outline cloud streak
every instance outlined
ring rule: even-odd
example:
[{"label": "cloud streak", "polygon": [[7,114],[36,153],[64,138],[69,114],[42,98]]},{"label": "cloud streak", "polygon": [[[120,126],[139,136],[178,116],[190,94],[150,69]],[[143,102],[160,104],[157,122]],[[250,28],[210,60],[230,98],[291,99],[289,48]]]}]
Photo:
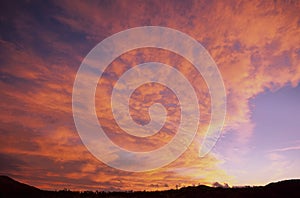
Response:
[{"label": "cloud streak", "polygon": [[276,149],[269,151],[272,152],[282,152],[289,151],[300,150],[300,146],[290,146],[292,147],[288,147]]}]

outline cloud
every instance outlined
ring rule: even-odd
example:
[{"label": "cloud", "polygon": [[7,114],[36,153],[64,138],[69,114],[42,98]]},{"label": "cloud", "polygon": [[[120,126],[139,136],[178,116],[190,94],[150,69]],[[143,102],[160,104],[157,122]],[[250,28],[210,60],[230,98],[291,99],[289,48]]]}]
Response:
[{"label": "cloud", "polygon": [[226,183],[223,184],[225,185],[218,183],[220,182],[216,182],[212,184],[213,187],[222,188],[229,188],[229,185]]},{"label": "cloud", "polygon": [[269,159],[273,161],[283,160],[285,158],[281,155],[276,153],[270,153],[268,156]]},{"label": "cloud", "polygon": [[287,151],[300,150],[300,146],[290,146],[292,147],[288,147],[276,149],[269,151],[272,152],[282,152]]},{"label": "cloud", "polygon": [[[146,140],[132,137],[120,130],[113,119],[110,109],[109,95],[113,84],[125,70],[144,61],[155,61],[173,65],[195,85],[200,104],[201,124],[195,140],[187,151],[176,161],[161,169],[145,173],[130,173],[113,169],[100,162],[89,153],[82,143],[76,131],[72,116],[72,89],[77,70],[82,60],[92,47],[108,36],[125,29],[145,25],[160,25],[176,29],[188,34],[204,45],[218,65],[224,80],[227,94],[228,110],[224,136],[233,136],[230,146],[224,149],[224,153],[231,153],[230,160],[237,158],[231,148],[243,148],[239,150],[243,154],[253,131],[254,124],[251,120],[251,108],[249,100],[267,89],[275,90],[288,84],[297,85],[300,79],[299,28],[299,3],[280,1],[275,3],[270,1],[259,2],[211,1],[165,1],[162,5],[160,1],[104,1],[99,2],[93,1],[88,3],[81,1],[54,1],[44,5],[27,2],[20,5],[9,4],[7,8],[15,12],[5,12],[1,18],[5,23],[5,28],[1,33],[0,41],[1,103],[1,142],[0,151],[4,156],[2,160],[12,165],[3,168],[1,173],[11,174],[33,185],[47,189],[61,189],[66,185],[72,189],[107,189],[138,190],[151,189],[148,184],[157,184],[163,188],[166,183],[172,188],[179,183],[189,185],[193,183],[206,183],[210,185],[212,181],[229,182],[233,179],[218,166],[222,160],[212,155],[199,159],[197,153],[207,127],[210,116],[210,96],[204,80],[197,74],[188,61],[179,56],[161,50],[147,49],[131,51],[116,59],[99,82],[95,98],[99,121],[108,132],[108,136],[117,144],[133,150],[148,150],[162,145],[172,137],[174,126],[166,126],[166,134],[160,133]],[[147,120],[147,109],[151,102],[140,105],[139,101],[143,98],[148,99],[154,98],[163,102],[165,96],[176,104],[176,98],[171,98],[167,89],[145,87],[138,89],[131,102],[134,108],[131,115],[141,122]],[[179,115],[177,108],[169,107],[170,122],[176,123]],[[277,149],[276,152],[298,149],[298,147]],[[31,163],[31,168],[26,165]]]}]

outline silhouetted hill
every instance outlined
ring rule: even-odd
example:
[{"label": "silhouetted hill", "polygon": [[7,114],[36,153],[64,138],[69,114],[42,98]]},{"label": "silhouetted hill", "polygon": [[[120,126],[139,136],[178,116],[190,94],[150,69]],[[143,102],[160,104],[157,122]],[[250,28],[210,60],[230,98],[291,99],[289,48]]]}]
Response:
[{"label": "silhouetted hill", "polygon": [[39,189],[35,187],[25,184],[19,182],[14,180],[9,177],[5,176],[0,176],[0,197],[14,197],[11,195],[16,195],[14,196],[18,195],[16,194],[23,195],[22,197],[25,197],[36,196],[43,192]]},{"label": "silhouetted hill", "polygon": [[232,198],[237,197],[253,197],[257,198],[262,197],[291,197],[300,198],[300,179],[282,181],[274,183],[271,183],[265,186],[250,187],[228,188],[224,188],[220,187],[216,188],[202,185],[193,187],[185,187],[178,190],[157,191],[149,192],[90,192],[88,191],[84,192],[62,191],[44,191],[39,189],[16,181],[6,176],[0,176],[0,198],[28,197],[49,198],[98,198],[102,197],[121,198],[127,198],[131,197],[136,198],[143,197],[150,198],[154,197],[169,198],[175,197],[182,198],[199,197],[203,198],[208,197],[228,197]]}]

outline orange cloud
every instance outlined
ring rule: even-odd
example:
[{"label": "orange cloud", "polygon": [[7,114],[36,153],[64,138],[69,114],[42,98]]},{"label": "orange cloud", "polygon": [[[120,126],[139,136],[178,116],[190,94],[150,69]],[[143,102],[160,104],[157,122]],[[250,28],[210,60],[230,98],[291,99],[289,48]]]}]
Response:
[{"label": "orange cloud", "polygon": [[[1,79],[0,86],[1,90],[0,154],[1,160],[10,165],[1,167],[0,174],[8,174],[34,185],[47,189],[60,189],[65,186],[72,189],[150,190],[165,189],[165,184],[174,189],[176,184],[188,185],[202,183],[208,184],[216,181],[230,183],[232,176],[228,175],[219,166],[222,160],[217,156],[209,155],[202,159],[198,159],[198,150],[210,117],[210,99],[206,84],[190,63],[180,56],[159,49],[142,49],[129,52],[116,59],[99,82],[95,99],[99,121],[106,130],[108,135],[115,143],[132,150],[147,150],[161,146],[171,138],[177,126],[168,124],[155,136],[144,139],[132,137],[120,130],[114,120],[110,107],[110,96],[113,85],[126,70],[142,62],[151,61],[161,62],[173,66],[186,76],[194,86],[200,105],[200,127],[195,140],[187,151],[173,163],[161,169],[144,173],[130,173],[116,170],[105,165],[93,157],[82,144],[74,126],[72,115],[72,90],[76,72],[82,60],[91,48],[106,37],[123,30],[138,26],[152,25],[165,26],[179,30],[188,34],[204,45],[218,65],[224,80],[228,100],[226,125],[224,135],[234,132],[238,138],[232,140],[232,145],[244,149],[243,146],[251,136],[254,123],[251,122],[251,107],[248,101],[266,89],[277,89],[288,84],[295,86],[299,83],[300,75],[299,35],[300,33],[299,2],[248,1],[189,1],[185,2],[177,1],[121,1],[104,2],[56,1],[49,11],[49,17],[42,18],[31,13],[23,7],[13,19],[4,19],[9,25],[15,38],[0,37],[1,51]],[[146,122],[148,118],[148,107],[155,101],[178,104],[177,100],[168,89],[157,85],[146,85],[136,90],[131,100],[131,116],[139,122]],[[180,113],[176,105],[167,108],[169,123],[177,123]]]}]

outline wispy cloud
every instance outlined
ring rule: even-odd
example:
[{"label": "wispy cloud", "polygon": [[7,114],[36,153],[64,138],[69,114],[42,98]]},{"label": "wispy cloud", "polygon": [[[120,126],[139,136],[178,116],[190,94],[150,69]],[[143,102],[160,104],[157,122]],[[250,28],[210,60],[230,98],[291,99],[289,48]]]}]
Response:
[{"label": "wispy cloud", "polygon": [[286,147],[282,148],[274,149],[268,152],[283,152],[287,151],[300,150],[300,146],[293,146],[289,147]]}]

